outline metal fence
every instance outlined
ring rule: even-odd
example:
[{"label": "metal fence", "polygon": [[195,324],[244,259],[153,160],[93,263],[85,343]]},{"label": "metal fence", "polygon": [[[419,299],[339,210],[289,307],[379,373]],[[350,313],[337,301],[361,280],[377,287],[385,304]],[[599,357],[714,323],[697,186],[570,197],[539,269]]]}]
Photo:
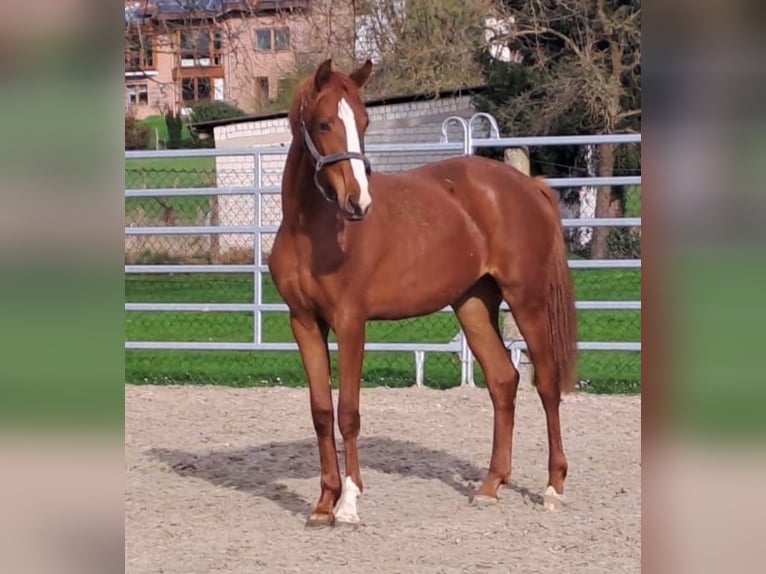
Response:
[{"label": "metal fence", "polygon": [[[293,383],[304,380],[297,349],[289,331],[286,306],[279,300],[268,275],[267,256],[280,219],[279,188],[286,147],[126,152],[126,380],[130,382],[225,382],[230,384]],[[582,385],[597,380],[607,384],[624,381],[640,384],[640,258],[600,260],[570,259],[577,293],[578,322],[587,339],[579,342]],[[481,375],[450,308],[430,317],[393,322],[374,322],[369,325],[364,377],[367,384],[430,384],[441,387],[482,383]],[[370,145],[367,150],[373,162],[388,153],[407,153],[426,162],[429,154],[467,155],[485,147],[502,148],[529,146],[615,144],[640,144],[640,135],[501,138],[492,118],[480,113],[470,119],[450,118],[444,122],[441,143]],[[640,195],[641,176],[620,177],[554,178],[547,181],[554,188],[609,185],[634,186]],[[641,229],[641,216],[607,219],[567,218],[562,221],[566,229],[604,227]],[[524,341],[507,341],[515,364],[523,359]],[[488,137],[473,137],[476,121],[490,122]],[[447,134],[457,124],[463,131],[462,141],[449,141]]]}]

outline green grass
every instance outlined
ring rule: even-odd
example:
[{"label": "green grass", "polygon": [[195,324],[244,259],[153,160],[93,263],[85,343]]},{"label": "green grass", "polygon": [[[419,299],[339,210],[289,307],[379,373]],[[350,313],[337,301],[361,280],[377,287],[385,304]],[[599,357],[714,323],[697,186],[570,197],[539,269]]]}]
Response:
[{"label": "green grass", "polygon": [[626,191],[624,205],[624,213],[625,217],[641,217],[641,186],[629,186]]},{"label": "green grass", "polygon": [[205,156],[203,157],[154,158],[146,159],[127,159],[125,163],[126,165],[126,171],[144,170],[171,171],[211,171],[215,169],[215,158],[211,156]]},{"label": "green grass", "polygon": [[129,189],[153,188],[162,187],[168,188],[183,187],[206,187],[215,186],[215,157],[180,157],[175,158],[128,159],[125,162],[125,186]]},{"label": "green grass", "polygon": [[[158,136],[161,142],[166,145],[169,139],[167,127],[164,116],[160,115],[154,115],[146,118],[141,122],[150,128],[150,136],[149,149],[156,149],[156,137]],[[190,145],[194,142],[187,124],[184,123],[181,136],[182,145]]]},{"label": "green grass", "polygon": [[[305,379],[298,354],[282,352],[198,352],[128,351],[126,355],[126,380],[131,383],[209,383],[242,386],[277,384],[303,386]],[[154,313],[132,312],[126,314],[126,339],[131,340],[223,341],[251,341],[253,334],[253,318],[251,313]],[[243,303],[252,301],[253,277],[249,275],[208,275],[142,276],[126,276],[126,300],[130,302],[200,302]],[[579,377],[587,382],[585,390],[599,392],[635,392],[640,390],[640,354],[616,352],[581,352]],[[370,322],[366,336],[370,342],[448,342],[458,331],[458,323],[451,313],[439,313],[427,317],[391,322]],[[578,270],[573,273],[578,298],[582,300],[640,300],[640,270]],[[582,311],[578,313],[580,341],[640,341],[640,311]],[[412,353],[368,353],[365,358],[364,385],[408,386],[414,378],[414,359]],[[425,370],[426,384],[440,388],[454,386],[459,382],[460,364],[456,355],[427,353]],[[292,342],[292,337],[286,312],[265,314],[263,329],[264,340],[268,342]],[[273,303],[281,301],[268,275],[264,279],[264,302]],[[477,367],[477,382],[482,383],[481,370]]]},{"label": "green grass", "polygon": [[[182,188],[216,187],[215,157],[195,157],[191,158],[131,159],[125,161],[125,189],[168,188]],[[166,205],[172,207],[177,219],[175,224],[184,225],[192,225],[198,223],[198,212],[207,213],[209,209],[209,197],[191,196],[189,197],[166,197],[161,200]],[[143,209],[145,220],[159,222],[161,218],[163,207],[156,198],[126,198],[125,203],[125,212],[127,221],[136,221],[138,210]]]}]

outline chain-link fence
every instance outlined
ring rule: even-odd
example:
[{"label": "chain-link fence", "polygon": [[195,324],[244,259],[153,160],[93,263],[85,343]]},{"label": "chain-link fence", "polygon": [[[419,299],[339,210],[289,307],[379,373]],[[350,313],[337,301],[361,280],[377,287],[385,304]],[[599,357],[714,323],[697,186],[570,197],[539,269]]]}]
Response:
[{"label": "chain-link fence", "polygon": [[[126,381],[133,383],[213,383],[233,385],[306,384],[298,352],[274,349],[293,342],[286,311],[269,307],[282,303],[264,266],[282,212],[276,188],[280,183],[285,151],[222,156],[219,149],[208,156],[138,159],[126,161],[126,304]],[[411,350],[416,346],[439,345],[438,352],[423,353],[422,375],[424,384],[441,388],[459,385],[464,374],[459,325],[452,313],[444,312],[425,317],[400,321],[368,323],[367,340],[369,344],[401,344],[406,351],[368,351],[364,365],[364,385],[408,386],[415,381],[418,354]],[[576,294],[582,308],[578,310],[579,339],[587,349],[589,343],[640,343],[640,266],[616,268],[573,268]],[[640,351],[585,349],[579,353],[579,376],[582,387],[605,391],[627,391],[640,389]],[[640,223],[634,227],[612,227],[609,257],[636,259],[635,242],[640,243]],[[588,262],[579,227],[568,229],[573,262]],[[628,189],[634,205],[626,216],[640,217],[640,186]],[[247,351],[255,340],[269,350]],[[475,371],[476,384],[484,384],[478,364]],[[255,187],[267,189],[270,193],[252,193]],[[625,308],[614,309],[614,302],[626,302]],[[218,348],[201,350],[197,344]],[[151,347],[185,347],[181,350]],[[204,273],[186,272],[206,268]],[[260,246],[253,240],[260,235]]]}]

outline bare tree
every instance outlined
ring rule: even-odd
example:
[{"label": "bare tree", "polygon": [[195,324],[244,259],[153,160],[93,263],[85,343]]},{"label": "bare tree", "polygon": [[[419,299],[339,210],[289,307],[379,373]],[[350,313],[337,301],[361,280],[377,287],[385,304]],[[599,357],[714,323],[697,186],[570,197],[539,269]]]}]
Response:
[{"label": "bare tree", "polygon": [[356,0],[355,4],[362,26],[357,27],[361,37],[357,47],[364,57],[372,56],[379,66],[369,90],[384,95],[407,93],[432,92],[475,85],[481,82],[481,68],[475,57],[476,51],[485,44],[484,32],[488,19],[497,13],[497,0],[476,0],[469,2],[458,0]]},{"label": "bare tree", "polygon": [[341,68],[370,58],[376,65],[373,78],[364,90],[371,96],[378,96],[413,93],[433,93],[446,89],[455,89],[478,84],[481,80],[481,68],[474,54],[483,45],[486,20],[496,13],[497,0],[475,0],[471,2],[460,0],[319,0],[302,17],[311,36],[295,47],[298,53],[294,76],[299,77],[306,74],[325,58],[333,57]]},{"label": "bare tree", "polygon": [[[529,134],[543,134],[565,131],[584,131],[610,133],[634,131],[640,125],[641,7],[640,0],[504,0],[504,8],[513,18],[514,23],[505,39],[510,47],[521,55],[521,61],[508,78],[520,87],[493,110],[505,125],[523,126]],[[598,191],[596,202],[596,217],[612,217],[621,215],[623,207],[620,195],[607,186]],[[598,147],[598,176],[613,176],[616,159],[614,145],[605,144]],[[602,258],[607,256],[607,228],[595,228],[591,245],[591,257]]]}]

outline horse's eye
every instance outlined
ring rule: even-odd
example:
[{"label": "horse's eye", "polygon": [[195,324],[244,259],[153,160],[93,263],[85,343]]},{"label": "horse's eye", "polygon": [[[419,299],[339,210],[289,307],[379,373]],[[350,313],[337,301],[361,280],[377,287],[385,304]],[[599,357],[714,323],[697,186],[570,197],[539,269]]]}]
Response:
[{"label": "horse's eye", "polygon": [[320,131],[325,132],[329,132],[331,128],[329,123],[327,122],[321,122],[319,125],[319,127]]}]

